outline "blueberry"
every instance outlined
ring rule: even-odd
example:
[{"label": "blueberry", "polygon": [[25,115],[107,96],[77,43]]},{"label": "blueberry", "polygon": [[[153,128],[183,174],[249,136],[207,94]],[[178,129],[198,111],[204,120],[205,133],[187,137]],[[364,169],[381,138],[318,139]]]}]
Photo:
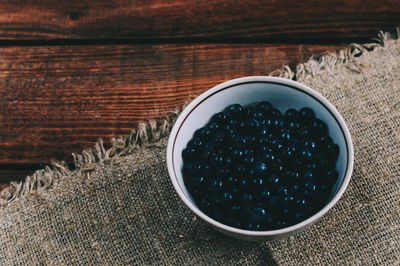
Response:
[{"label": "blueberry", "polygon": [[229,156],[225,157],[225,163],[227,166],[231,166],[233,162],[233,158]]},{"label": "blueberry", "polygon": [[249,148],[244,150],[244,155],[247,156],[254,156],[255,153],[253,149]]},{"label": "blueberry", "polygon": [[320,120],[321,119],[317,119],[313,121],[311,125],[311,133],[315,136],[323,136],[327,135],[328,131],[328,129],[325,123]]},{"label": "blueberry", "polygon": [[295,131],[299,129],[300,125],[298,122],[294,121],[288,121],[288,124],[287,125],[290,130]]},{"label": "blueberry", "polygon": [[197,162],[185,162],[183,166],[183,172],[188,175],[195,175],[199,173],[198,171],[201,169],[201,165]]},{"label": "blueberry", "polygon": [[194,159],[197,153],[197,150],[196,149],[187,147],[188,148],[185,148],[182,152],[182,158],[185,160]]},{"label": "blueberry", "polygon": [[262,174],[268,173],[267,172],[269,167],[268,167],[267,163],[263,161],[259,161],[256,165],[256,168],[257,172],[261,173]]},{"label": "blueberry", "polygon": [[211,121],[214,121],[218,123],[218,122],[222,122],[226,120],[227,119],[227,115],[223,112],[220,112],[216,114],[211,118]]},{"label": "blueberry", "polygon": [[230,193],[226,192],[223,194],[223,198],[226,200],[232,200],[233,199],[233,195]]},{"label": "blueberry", "polygon": [[280,129],[284,126],[284,120],[281,118],[280,117],[276,118],[273,122],[273,124],[274,128],[279,130]]},{"label": "blueberry", "polygon": [[272,108],[271,112],[271,116],[275,118],[278,118],[279,117],[280,119],[281,113],[278,109]]},{"label": "blueberry", "polygon": [[289,159],[295,158],[294,157],[296,154],[297,149],[295,145],[289,145],[289,147],[288,145],[286,149],[285,156]]},{"label": "blueberry", "polygon": [[289,120],[296,120],[298,115],[298,113],[295,109],[292,108],[288,109],[285,113],[285,118]]},{"label": "blueberry", "polygon": [[250,193],[247,193],[243,194],[243,195],[241,199],[242,203],[246,204],[247,203],[252,202],[253,198],[253,195]]},{"label": "blueberry", "polygon": [[261,125],[261,123],[256,119],[252,119],[248,121],[247,124],[248,129],[252,131],[256,131],[259,130],[259,129]]},{"label": "blueberry", "polygon": [[237,161],[239,161],[244,155],[242,150],[240,149],[234,149],[232,153],[233,159]]},{"label": "blueberry", "polygon": [[273,173],[274,174],[269,175],[267,180],[272,184],[277,184],[275,185],[279,184],[280,180],[280,177],[277,175]]},{"label": "blueberry", "polygon": [[276,208],[279,206],[280,202],[280,197],[277,195],[273,195],[270,200],[269,203],[271,207]]},{"label": "blueberry", "polygon": [[267,152],[262,155],[264,156],[261,156],[261,158],[266,160],[266,161],[270,162],[275,160],[275,156],[274,152]]},{"label": "blueberry", "polygon": [[309,140],[305,140],[303,143],[304,147],[309,149],[312,150],[316,150],[317,148],[317,142],[312,139],[307,139]]},{"label": "blueberry", "polygon": [[235,117],[230,117],[229,121],[228,119],[228,124],[233,127],[236,127],[238,124],[238,119],[234,118]]},{"label": "blueberry", "polygon": [[210,188],[212,190],[218,190],[224,187],[223,186],[224,183],[222,179],[214,179],[216,180],[212,181]]},{"label": "blueberry", "polygon": [[242,148],[246,146],[247,141],[246,139],[239,136],[235,139],[235,143],[237,147]]},{"label": "blueberry", "polygon": [[300,138],[304,138],[308,136],[309,134],[309,130],[308,126],[303,126],[305,127],[300,128],[298,132],[297,131],[297,135],[301,136],[300,137]]},{"label": "blueberry", "polygon": [[213,165],[217,165],[219,166],[223,164],[224,162],[224,158],[221,156],[215,155],[211,157],[211,162]]},{"label": "blueberry", "polygon": [[214,169],[208,164],[203,164],[202,170],[202,174],[206,176],[211,176],[213,173]]},{"label": "blueberry", "polygon": [[214,146],[212,142],[206,142],[204,145],[204,150],[207,151],[214,151]]},{"label": "blueberry", "polygon": [[255,114],[257,111],[254,107],[250,106],[248,106],[244,108],[244,115],[245,113],[246,117],[251,118],[255,116]]},{"label": "blueberry", "polygon": [[240,178],[239,181],[238,186],[239,184],[239,189],[243,190],[242,191],[247,189],[248,183],[247,179],[243,178]]},{"label": "blueberry", "polygon": [[244,138],[247,145],[252,145],[256,143],[257,139],[257,137],[253,135],[248,135]]},{"label": "blueberry", "polygon": [[203,145],[203,141],[199,138],[194,138],[188,142],[187,147],[189,147],[193,148],[198,149],[202,148]]},{"label": "blueberry", "polygon": [[313,171],[309,169],[305,171],[304,175],[304,179],[309,180],[314,180],[312,179],[316,178],[316,176],[315,171]]},{"label": "blueberry", "polygon": [[267,119],[262,119],[261,122],[261,124],[267,128],[271,128],[273,125],[273,119],[271,118],[265,118]]},{"label": "blueberry", "polygon": [[250,155],[246,156],[244,156],[244,158],[243,162],[247,164],[252,164],[256,161],[255,160],[254,156]]},{"label": "blueberry", "polygon": [[318,165],[322,168],[332,168],[334,165],[335,161],[333,160],[331,160],[326,157],[322,155],[320,155],[318,161]]},{"label": "blueberry", "polygon": [[191,179],[191,186],[194,187],[202,187],[206,185],[208,181],[208,178],[204,176],[198,176],[200,177],[195,177]]},{"label": "blueberry", "polygon": [[211,132],[213,133],[217,131],[220,127],[220,125],[216,122],[211,122],[208,126],[208,127],[210,131]]},{"label": "blueberry", "polygon": [[243,111],[243,107],[239,104],[235,104],[228,106],[226,109],[227,111],[233,115],[237,115],[241,113]]},{"label": "blueberry", "polygon": [[291,204],[295,201],[295,197],[293,195],[287,194],[286,194],[283,199],[283,202],[286,204]]},{"label": "blueberry", "polygon": [[209,129],[210,128],[204,127],[203,127],[199,129],[194,133],[194,137],[197,138],[199,138],[205,140],[206,140],[211,137],[211,133]]},{"label": "blueberry", "polygon": [[335,166],[339,152],[339,148],[328,135],[328,128],[322,120],[316,119],[313,111],[308,106],[299,110],[289,109],[283,115],[267,101],[243,107],[238,104],[230,105],[222,112],[215,114],[206,126],[197,130],[182,152],[183,165],[182,172],[185,185],[199,208],[212,218],[222,223],[239,228],[251,230],[268,230],[277,229],[300,222],[320,210],[327,201],[338,176]]},{"label": "blueberry", "polygon": [[260,198],[263,200],[269,200],[271,196],[271,191],[269,189],[265,188],[261,191],[260,196]]},{"label": "blueberry", "polygon": [[338,178],[338,172],[334,169],[330,169],[326,171],[323,176],[324,176],[325,179],[328,184],[332,184],[335,183]]},{"label": "blueberry", "polygon": [[306,122],[310,121],[315,118],[315,115],[311,108],[306,107],[299,109],[299,114],[302,120],[303,118],[303,121],[308,121]]},{"label": "blueberry", "polygon": [[266,219],[266,213],[265,209],[258,207],[257,207],[253,209],[251,214],[250,219],[254,222],[258,224],[263,223]]},{"label": "blueberry", "polygon": [[236,168],[236,173],[240,175],[242,175],[246,174],[247,170],[246,166],[244,165],[238,165]]},{"label": "blueberry", "polygon": [[229,175],[230,172],[228,168],[226,168],[222,167],[218,169],[217,172],[218,175],[223,178]]},{"label": "blueberry", "polygon": [[301,151],[301,155],[304,160],[309,161],[313,159],[313,155],[314,155],[312,151],[310,149],[306,148],[302,150]]},{"label": "blueberry", "polygon": [[315,192],[317,189],[317,187],[314,183],[310,182],[306,182],[305,185],[305,189],[306,189],[311,192]]},{"label": "blueberry", "polygon": [[339,153],[339,146],[337,144],[329,143],[326,145],[326,149],[328,156],[329,154],[329,157],[336,159]]},{"label": "blueberry", "polygon": [[259,132],[259,134],[263,136],[267,136],[271,131],[265,126],[261,127],[261,128]]},{"label": "blueberry", "polygon": [[246,130],[246,122],[244,121],[240,121],[239,123],[238,121],[237,128],[240,132],[245,132]]},{"label": "blueberry", "polygon": [[258,109],[265,115],[269,113],[272,109],[272,105],[268,102],[264,101],[258,104]]},{"label": "blueberry", "polygon": [[222,146],[225,142],[225,137],[223,133],[221,132],[217,133],[212,136],[212,140],[213,146],[214,144],[217,148],[218,147]]},{"label": "blueberry", "polygon": [[254,189],[258,190],[265,184],[265,180],[261,177],[255,177],[251,179],[251,185],[252,185]]}]

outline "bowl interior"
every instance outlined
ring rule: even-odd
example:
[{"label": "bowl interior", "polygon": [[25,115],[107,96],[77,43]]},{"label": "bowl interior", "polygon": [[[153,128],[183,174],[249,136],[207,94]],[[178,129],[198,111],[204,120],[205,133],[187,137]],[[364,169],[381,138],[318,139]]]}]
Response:
[{"label": "bowl interior", "polygon": [[186,114],[180,127],[177,132],[173,146],[172,162],[176,179],[185,196],[195,205],[194,201],[186,189],[183,180],[181,171],[183,164],[181,153],[197,129],[205,125],[214,113],[221,111],[227,106],[236,103],[244,105],[260,101],[269,101],[276,108],[283,112],[290,108],[299,109],[306,106],[313,109],[317,117],[325,122],[328,126],[329,130],[329,134],[335,143],[338,144],[340,149],[339,156],[336,166],[339,176],[330,197],[331,200],[337,192],[346,174],[348,155],[347,147],[344,133],[335,117],[326,104],[326,100],[317,98],[318,96],[299,88],[283,84],[272,82],[247,82],[222,88],[208,95],[196,104],[190,112]]}]

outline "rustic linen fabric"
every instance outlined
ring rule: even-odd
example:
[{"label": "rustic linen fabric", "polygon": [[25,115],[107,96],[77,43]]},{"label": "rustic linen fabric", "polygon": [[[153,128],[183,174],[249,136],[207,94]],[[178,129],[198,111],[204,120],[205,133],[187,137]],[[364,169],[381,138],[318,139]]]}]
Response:
[{"label": "rustic linen fabric", "polygon": [[386,35],[382,35],[378,44],[354,45],[335,54],[330,54],[298,66],[295,72],[287,68],[275,73],[288,78],[293,78],[319,91],[334,104],[345,119],[353,136],[355,152],[355,166],[353,176],[347,191],[337,205],[318,222],[305,231],[288,239],[271,242],[249,243],[228,238],[216,232],[192,214],[177,197],[169,180],[165,161],[166,137],[173,121],[173,116],[161,123],[150,122],[139,127],[130,137],[114,140],[112,147],[106,150],[100,142],[93,150],[75,156],[75,169],[69,169],[64,163],[57,163],[28,177],[24,183],[14,184],[0,194],[0,265],[30,264],[201,264],[205,265],[226,264],[248,264],[263,265],[272,264],[295,265],[318,264],[397,264],[400,259],[400,41],[391,39]]}]

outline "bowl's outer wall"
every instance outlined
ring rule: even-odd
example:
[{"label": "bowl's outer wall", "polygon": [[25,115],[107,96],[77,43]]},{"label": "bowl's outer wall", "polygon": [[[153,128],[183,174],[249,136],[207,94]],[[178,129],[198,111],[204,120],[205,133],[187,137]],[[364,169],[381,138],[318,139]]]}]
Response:
[{"label": "bowl's outer wall", "polygon": [[[311,89],[299,83],[287,79],[268,77],[247,77],[229,81],[218,85],[202,94],[186,107],[179,117],[171,132],[167,152],[167,163],[172,182],[179,195],[189,208],[220,231],[233,237],[245,240],[269,240],[285,237],[314,222],[324,214],[339,198],[348,184],[351,174],[353,162],[353,151],[351,137],[343,119],[334,107],[323,97]],[[266,232],[264,235],[260,232],[254,233],[250,231],[241,230],[223,225],[209,218],[196,207],[183,182],[181,171],[182,163],[181,152],[192,137],[195,130],[206,124],[211,116],[217,112],[221,111],[227,106],[233,103],[238,103],[245,105],[259,101],[269,101],[282,112],[290,108],[300,109],[305,106],[311,107],[315,112],[317,116],[328,124],[329,133],[334,141],[341,148],[337,165],[339,177],[331,197],[331,202],[322,210],[315,215],[299,224],[284,229]]]}]

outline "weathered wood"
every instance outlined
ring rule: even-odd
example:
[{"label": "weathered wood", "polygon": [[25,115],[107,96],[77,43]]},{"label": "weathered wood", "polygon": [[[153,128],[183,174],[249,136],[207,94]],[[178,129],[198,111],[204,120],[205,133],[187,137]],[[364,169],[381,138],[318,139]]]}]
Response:
[{"label": "weathered wood", "polygon": [[212,1],[194,0],[165,0],[127,1],[123,0],[105,1],[84,0],[80,1],[64,1],[21,0],[19,1],[4,1],[0,6],[0,39],[18,40],[27,39],[89,39],[174,40],[237,40],[238,38],[276,41],[284,43],[288,41],[303,42],[336,42],[340,40],[368,39],[375,37],[379,30],[393,30],[398,25],[400,17],[400,0],[355,0],[351,1],[343,0],[310,1],[306,0],[283,0],[279,1],[269,0],[252,1],[246,0],[216,0]]},{"label": "weathered wood", "polygon": [[153,118],[159,118],[194,96],[221,82],[234,78],[251,75],[264,75],[284,65],[293,65],[305,60],[313,54],[336,50],[342,46],[334,45],[305,45],[227,44],[160,44],[155,45],[62,46],[24,47],[14,47],[0,48],[0,183],[10,179],[20,178],[52,160],[69,160],[71,152],[79,152],[102,138],[107,142],[111,137],[128,134],[137,122]]}]

